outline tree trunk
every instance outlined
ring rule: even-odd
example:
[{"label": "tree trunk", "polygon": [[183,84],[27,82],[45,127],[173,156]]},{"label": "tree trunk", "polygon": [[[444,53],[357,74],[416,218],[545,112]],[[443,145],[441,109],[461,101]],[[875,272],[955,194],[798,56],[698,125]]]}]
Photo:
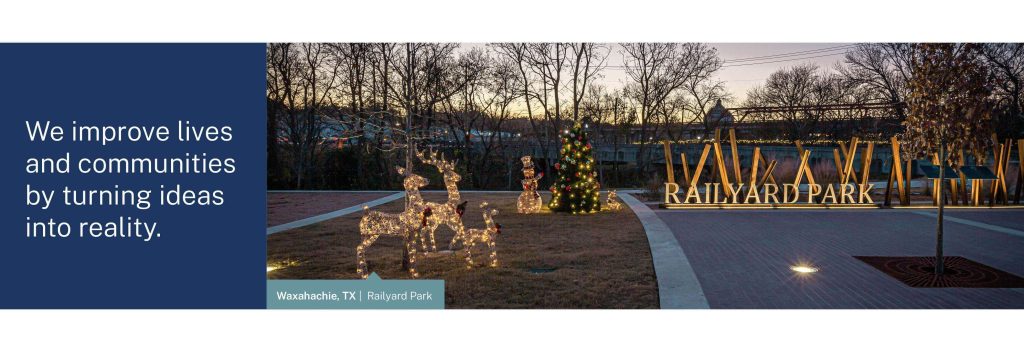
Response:
[{"label": "tree trunk", "polygon": [[938,205],[938,215],[936,251],[935,270],[935,275],[943,275],[944,271],[943,238],[943,221],[945,198],[944,186],[945,176],[945,142],[941,140],[939,151],[939,186],[937,190],[940,195]]},{"label": "tree trunk", "polygon": [[267,98],[267,129],[266,134],[267,151],[268,187],[281,187],[277,184],[278,178],[278,156],[277,129],[278,121],[277,119],[279,110],[276,101]]},{"label": "tree trunk", "polygon": [[[407,172],[411,174],[413,172],[412,163],[412,156],[414,153],[414,141],[412,137],[412,123],[411,108],[407,105],[405,124],[406,142],[405,168]],[[410,267],[410,245],[403,246],[402,263],[402,269],[407,271]],[[407,193],[405,200],[407,209],[412,206]],[[406,241],[411,241],[411,238],[407,238]],[[410,234],[412,237],[414,234]]]}]

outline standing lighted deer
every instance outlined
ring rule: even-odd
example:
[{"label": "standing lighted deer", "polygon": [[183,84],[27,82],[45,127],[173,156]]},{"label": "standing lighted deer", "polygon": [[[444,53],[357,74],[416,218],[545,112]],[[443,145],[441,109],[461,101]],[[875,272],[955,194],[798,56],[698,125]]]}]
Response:
[{"label": "standing lighted deer", "polygon": [[[443,153],[438,160],[436,151],[426,154],[418,151],[416,155],[424,164],[435,166],[443,176],[448,196],[447,202],[443,203],[426,202],[426,206],[433,210],[433,215],[427,219],[426,227],[429,237],[429,251],[437,251],[435,233],[438,227],[443,224],[452,230],[455,234],[449,246],[450,250],[463,235],[464,229],[462,219],[467,201],[460,202],[461,198],[458,188],[458,183],[462,178],[456,171],[456,162],[445,161]],[[428,245],[421,232],[419,240],[424,251],[428,251]]]},{"label": "standing lighted deer", "polygon": [[490,267],[497,267],[498,265],[496,241],[497,237],[501,232],[501,225],[493,221],[493,216],[498,214],[498,210],[488,207],[488,202],[483,202],[480,206],[483,210],[483,216],[486,226],[482,229],[466,229],[464,240],[465,257],[467,264],[467,268],[471,269],[474,265],[472,257],[472,249],[476,243],[486,243],[490,249],[489,264]]},{"label": "standing lighted deer", "polygon": [[359,223],[361,242],[356,248],[357,264],[357,274],[364,279],[368,277],[367,265],[365,259],[365,252],[381,236],[402,238],[406,250],[409,254],[409,272],[414,279],[419,276],[416,270],[416,252],[415,243],[417,234],[422,231],[431,217],[432,210],[425,205],[419,189],[429,183],[426,179],[401,167],[397,167],[398,173],[404,176],[403,184],[408,200],[405,210],[396,214],[370,210],[364,206],[364,214]]}]

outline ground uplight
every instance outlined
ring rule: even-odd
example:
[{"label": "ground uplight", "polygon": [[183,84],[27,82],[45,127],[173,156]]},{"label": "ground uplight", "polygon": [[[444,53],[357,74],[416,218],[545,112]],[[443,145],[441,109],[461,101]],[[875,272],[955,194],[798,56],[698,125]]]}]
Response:
[{"label": "ground uplight", "polygon": [[819,271],[819,269],[815,267],[807,265],[796,265],[791,267],[791,270],[795,272],[803,274],[814,273]]}]

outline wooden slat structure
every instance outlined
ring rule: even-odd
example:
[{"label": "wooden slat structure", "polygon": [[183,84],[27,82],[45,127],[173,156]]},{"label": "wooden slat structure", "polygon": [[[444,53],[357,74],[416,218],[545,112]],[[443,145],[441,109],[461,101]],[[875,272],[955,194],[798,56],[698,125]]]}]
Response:
[{"label": "wooden slat structure", "polygon": [[680,155],[681,160],[681,164],[683,171],[683,178],[684,176],[683,184],[688,188],[691,183],[691,177],[688,163],[685,152],[681,152]]},{"label": "wooden slat structure", "polygon": [[[969,199],[967,191],[967,179],[965,174],[960,173],[959,178],[959,183],[960,187],[957,193],[959,193],[960,204],[967,206]],[[965,165],[965,153],[960,153],[958,165],[962,166]]]},{"label": "wooden slat structure", "polygon": [[852,173],[853,160],[855,157],[859,141],[859,137],[853,137],[848,148],[845,142],[840,141],[839,144],[840,150],[845,161],[843,170],[840,174],[841,183],[844,184],[848,183],[848,178],[852,176],[854,180],[854,183],[859,183],[856,173]]},{"label": "wooden slat structure", "polygon": [[666,168],[666,182],[673,183],[677,183],[676,180],[673,168],[672,156],[671,147],[671,142],[667,140],[662,141],[665,160]]},{"label": "wooden slat structure", "polygon": [[698,162],[695,166],[693,176],[690,181],[689,187],[696,187],[702,173],[703,167],[707,160],[709,154],[712,147],[711,144],[706,144],[702,152]]},{"label": "wooden slat structure", "polygon": [[[1012,139],[1008,139],[1003,143],[999,143],[995,144],[998,155],[995,159],[995,163],[993,169],[998,178],[992,182],[989,206],[993,205],[999,201],[999,196],[1003,196],[1002,200],[1004,205],[1008,205],[1009,201],[1006,178],[1006,171],[1010,157],[1012,144]],[[995,134],[992,139],[997,140]]]},{"label": "wooden slat structure", "polygon": [[874,142],[868,142],[866,146],[866,150],[862,157],[861,181],[859,184],[861,188],[866,187],[870,184],[870,171],[873,157],[874,149]]},{"label": "wooden slat structure", "polygon": [[854,160],[858,146],[859,139],[857,137],[853,137],[850,144],[848,149],[843,146],[844,142],[840,142],[840,146],[843,151],[847,151],[844,153],[845,161],[843,172],[841,175],[841,184],[848,184],[852,173],[854,180],[854,182],[857,183],[856,176],[853,169]]},{"label": "wooden slat structure", "polygon": [[798,153],[798,157],[802,160],[798,168],[796,180],[799,180],[794,184],[799,184],[803,176],[806,175],[809,185],[814,185],[817,183],[815,181],[809,165],[808,160],[803,160],[805,157],[809,160],[810,151],[803,148],[801,141],[797,140],[795,143]]},{"label": "wooden slat structure", "polygon": [[758,157],[760,153],[760,147],[755,147],[752,158],[751,165],[749,180],[748,185],[755,189],[755,193],[759,188],[757,182],[757,176],[759,164],[759,159]]},{"label": "wooden slat structure", "polygon": [[775,165],[776,167],[777,161],[773,159],[769,164],[765,159],[758,149],[758,151],[754,157],[761,161],[759,163],[765,166],[765,171],[760,182],[758,182],[758,187],[762,186],[768,181],[775,185],[779,185],[778,184],[774,177],[773,172]]},{"label": "wooden slat structure", "polygon": [[884,205],[891,206],[891,191],[894,185],[896,186],[900,204],[905,206],[909,204],[908,192],[909,178],[909,171],[910,160],[907,161],[906,178],[904,176],[904,172],[903,163],[900,152],[900,143],[897,137],[891,137],[890,142],[892,150],[892,156],[890,170],[890,176],[885,194]]},{"label": "wooden slat structure", "polygon": [[1018,153],[1018,175],[1016,188],[1015,193],[1015,197],[1014,204],[1020,204],[1022,193],[1022,187],[1024,187],[1024,139],[1017,139]]},{"label": "wooden slat structure", "polygon": [[[810,173],[808,165],[808,161],[810,156],[810,150],[806,150],[801,153],[799,167],[798,165],[798,170],[802,170],[806,169],[808,170],[807,175],[810,176]],[[794,185],[799,185],[801,182],[805,172],[800,172],[798,171],[793,182]],[[809,184],[814,184],[812,178],[808,179]]]},{"label": "wooden slat structure", "polygon": [[737,183],[742,183],[742,179],[740,163],[740,156],[739,156],[735,129],[730,127],[729,131],[731,155],[732,162],[734,174],[734,178]]},{"label": "wooden slat structure", "polygon": [[724,189],[726,197],[732,197],[732,188],[726,168],[721,145],[720,133],[720,129],[716,129],[715,133],[716,137],[713,143],[715,154],[715,168],[718,172],[720,179],[719,181],[722,185]]},{"label": "wooden slat structure", "polygon": [[[768,182],[780,186],[773,173],[778,164],[776,160],[766,160],[760,146],[753,146],[747,175],[744,171],[735,129],[728,129],[730,161],[726,160],[721,129],[715,129],[715,139],[705,144],[697,161],[692,170],[685,152],[678,153],[682,168],[681,180],[675,175],[671,141],[662,141],[666,160],[666,181],[680,185],[680,190],[698,187],[706,166],[710,162],[711,183],[715,185],[716,194],[720,188],[726,198],[736,203],[745,203],[746,199],[738,194],[745,194],[751,191],[760,193]],[[992,168],[995,179],[967,178],[971,174],[958,171],[955,175],[949,175],[949,185],[933,180],[933,205],[939,205],[941,188],[948,187],[952,196],[945,200],[953,206],[983,206],[987,194],[989,206],[1008,205],[1012,197],[1015,204],[1019,204],[1024,186],[1024,167],[1009,176],[1009,162],[1012,157],[1014,140],[1008,139],[1000,143],[993,134],[994,142]],[[842,141],[832,151],[840,188],[852,183],[858,190],[870,187],[872,166],[876,143],[869,141],[862,143],[857,136],[848,141]],[[890,139],[892,153],[883,206],[892,206],[893,198],[898,197],[900,206],[911,206],[909,198],[912,160],[903,160],[901,153],[901,144],[895,136]],[[795,141],[799,161],[793,184],[799,185],[805,181],[810,186],[818,186],[812,171],[812,151],[805,148],[801,141]],[[1019,161],[1024,165],[1024,138],[1016,141]],[[935,154],[930,158],[933,165],[953,166]],[[1010,196],[1008,177],[1013,177],[1017,179],[1014,195]],[[964,165],[965,155],[960,153],[958,165]],[[977,167],[988,164],[986,160],[977,160]],[[857,152],[861,151],[861,160],[856,162]],[[733,184],[741,186],[734,189]],[[713,160],[709,160],[713,152]]]}]

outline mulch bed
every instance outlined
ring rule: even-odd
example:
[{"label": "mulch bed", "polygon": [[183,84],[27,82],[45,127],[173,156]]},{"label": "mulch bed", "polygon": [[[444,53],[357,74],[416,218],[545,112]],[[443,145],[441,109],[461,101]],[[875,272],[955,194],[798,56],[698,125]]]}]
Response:
[{"label": "mulch bed", "polygon": [[939,277],[934,274],[935,257],[894,257],[854,256],[858,259],[868,264],[911,287],[928,288],[950,288],[954,287],[969,288],[1024,288],[1024,278],[1015,275],[959,256],[945,256],[945,273]]}]

